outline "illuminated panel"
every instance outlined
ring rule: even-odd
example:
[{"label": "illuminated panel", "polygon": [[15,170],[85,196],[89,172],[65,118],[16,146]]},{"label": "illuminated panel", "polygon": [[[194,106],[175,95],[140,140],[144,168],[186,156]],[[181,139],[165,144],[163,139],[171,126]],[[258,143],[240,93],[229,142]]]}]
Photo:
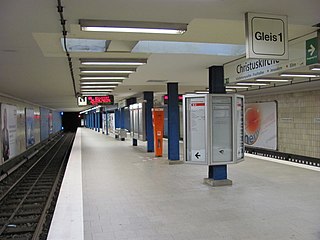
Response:
[{"label": "illuminated panel", "polygon": [[[182,104],[183,99],[183,95],[181,94],[178,95],[178,100],[179,104]],[[163,96],[164,104],[168,104],[168,99],[169,99],[168,95],[165,95]]]},{"label": "illuminated panel", "polygon": [[112,95],[107,95],[105,96],[88,96],[87,99],[87,104],[90,105],[113,105],[114,103],[114,96]]}]

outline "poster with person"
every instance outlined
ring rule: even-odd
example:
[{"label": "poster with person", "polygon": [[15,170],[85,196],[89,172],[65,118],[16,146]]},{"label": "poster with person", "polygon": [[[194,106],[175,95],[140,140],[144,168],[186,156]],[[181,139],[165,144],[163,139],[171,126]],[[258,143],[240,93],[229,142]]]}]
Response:
[{"label": "poster with person", "polygon": [[17,137],[17,107],[12,105],[5,104],[1,104],[1,137],[2,151],[1,158],[3,162],[4,162],[16,155],[16,151],[17,145],[16,141]]},{"label": "poster with person", "polygon": [[26,124],[25,122],[26,128],[26,146],[27,148],[35,144],[34,127],[34,111],[35,110],[26,108],[25,110],[25,114],[26,118],[25,117]]}]

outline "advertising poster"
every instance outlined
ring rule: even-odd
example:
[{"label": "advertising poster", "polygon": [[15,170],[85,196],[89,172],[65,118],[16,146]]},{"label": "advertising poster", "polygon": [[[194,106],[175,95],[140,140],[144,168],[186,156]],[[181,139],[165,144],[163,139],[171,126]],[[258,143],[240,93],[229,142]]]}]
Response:
[{"label": "advertising poster", "polygon": [[49,134],[50,136],[53,132],[53,114],[50,110],[48,117],[48,124]]},{"label": "advertising poster", "polygon": [[263,103],[246,104],[245,123],[245,142],[246,146],[254,147],[273,150],[277,150],[277,109],[276,102],[267,102]]},{"label": "advertising poster", "polygon": [[16,155],[16,147],[17,123],[17,110],[16,106],[4,104],[1,104],[1,136],[2,152],[1,156],[2,162],[4,162]]},{"label": "advertising poster", "polygon": [[26,146],[27,148],[35,144],[34,127],[34,111],[35,110],[26,108],[25,110],[25,114],[26,118],[25,117],[26,124],[25,122],[26,130]]}]

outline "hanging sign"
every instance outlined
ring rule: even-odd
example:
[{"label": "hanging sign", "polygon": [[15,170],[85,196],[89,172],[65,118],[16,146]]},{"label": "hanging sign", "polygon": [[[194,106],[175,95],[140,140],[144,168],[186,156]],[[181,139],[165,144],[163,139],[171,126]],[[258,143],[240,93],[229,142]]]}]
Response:
[{"label": "hanging sign", "polygon": [[78,97],[78,106],[86,106],[87,104],[87,97]]},{"label": "hanging sign", "polygon": [[[289,49],[290,53],[289,60],[251,59],[242,58],[224,65],[224,75],[226,84],[246,80],[257,78],[271,74],[278,73],[305,66],[314,63],[314,58],[316,50],[313,52],[311,51],[314,44],[314,39],[316,39],[316,33],[312,33],[305,36],[303,36],[294,40],[290,41],[289,45]],[[308,59],[305,58],[308,56],[313,56]],[[315,58],[317,61],[317,56]]]},{"label": "hanging sign", "polygon": [[273,59],[281,59],[283,60],[288,59],[288,23],[287,16],[255,13],[246,13],[245,16],[246,43],[246,58]]},{"label": "hanging sign", "polygon": [[87,105],[113,105],[114,103],[114,96],[112,95],[108,95],[104,96],[88,96],[87,99]]}]

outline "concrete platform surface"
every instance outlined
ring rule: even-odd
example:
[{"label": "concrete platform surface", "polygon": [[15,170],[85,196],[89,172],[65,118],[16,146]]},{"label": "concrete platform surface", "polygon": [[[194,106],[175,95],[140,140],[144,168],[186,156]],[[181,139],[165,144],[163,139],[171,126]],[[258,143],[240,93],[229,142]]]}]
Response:
[{"label": "concrete platform surface", "polygon": [[[81,152],[82,174],[82,195],[78,190],[74,194],[83,198],[83,208],[84,240],[93,240],[207,240],[285,240],[300,239],[306,240],[320,239],[320,175],[319,168],[306,169],[248,157],[242,163],[228,166],[228,178],[233,182],[232,186],[218,187],[212,187],[202,183],[207,174],[207,166],[187,165],[188,164],[168,165],[166,156],[159,158],[154,157],[152,153],[147,153],[145,145],[140,143],[139,147],[133,147],[130,140],[119,141],[88,129],[81,129]],[[61,225],[60,228],[69,227]]]}]

